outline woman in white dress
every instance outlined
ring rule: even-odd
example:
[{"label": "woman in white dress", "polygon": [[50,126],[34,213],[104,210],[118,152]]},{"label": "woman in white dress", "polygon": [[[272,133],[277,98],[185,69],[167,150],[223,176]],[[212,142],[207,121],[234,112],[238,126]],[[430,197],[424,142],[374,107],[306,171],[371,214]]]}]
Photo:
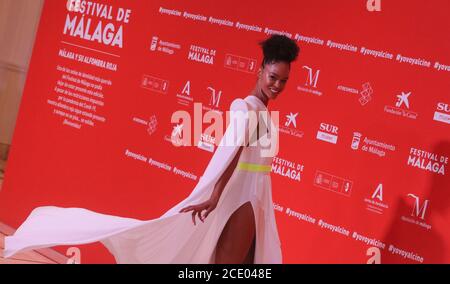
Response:
[{"label": "woman in white dress", "polygon": [[261,43],[264,55],[255,88],[245,99],[235,99],[231,106],[231,112],[245,113],[230,123],[216,151],[195,188],[190,195],[159,218],[146,221],[101,214],[80,208],[38,207],[30,215],[11,237],[6,237],[4,257],[9,257],[21,251],[59,245],[74,245],[101,241],[114,256],[117,263],[282,263],[281,247],[275,220],[272,198],[270,173],[273,154],[261,140],[278,142],[278,130],[272,119],[264,120],[258,114],[257,128],[249,117],[250,113],[267,113],[268,102],[276,97],[282,92],[289,77],[290,65],[298,56],[299,48],[293,40],[281,35],[274,35]]}]

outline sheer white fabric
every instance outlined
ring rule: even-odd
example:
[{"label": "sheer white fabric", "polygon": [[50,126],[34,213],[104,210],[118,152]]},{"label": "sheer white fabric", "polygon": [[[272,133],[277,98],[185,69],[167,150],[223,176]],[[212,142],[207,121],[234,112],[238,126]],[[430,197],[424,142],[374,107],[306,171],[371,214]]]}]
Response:
[{"label": "sheer white fabric", "polygon": [[[21,251],[59,245],[75,245],[101,241],[114,256],[117,263],[214,263],[216,245],[222,231],[231,215],[241,206],[250,201],[254,212],[256,228],[256,237],[254,263],[282,263],[282,256],[273,207],[270,176],[269,172],[248,171],[235,169],[221,196],[217,207],[206,219],[204,223],[198,221],[194,227],[191,213],[178,213],[181,208],[202,202],[209,198],[217,181],[235,156],[240,144],[226,146],[223,142],[234,133],[239,133],[238,137],[241,142],[248,127],[248,120],[244,119],[238,123],[229,125],[219,146],[213,156],[199,182],[190,195],[159,218],[146,221],[101,214],[81,208],[40,207],[35,209],[18,229],[13,236],[5,238],[5,247],[4,256],[9,257]],[[256,145],[244,148],[238,161],[243,162],[270,166],[273,158],[261,156],[262,145]],[[231,111],[268,111],[263,103],[255,96],[249,96],[244,99],[236,99],[231,106]]]}]

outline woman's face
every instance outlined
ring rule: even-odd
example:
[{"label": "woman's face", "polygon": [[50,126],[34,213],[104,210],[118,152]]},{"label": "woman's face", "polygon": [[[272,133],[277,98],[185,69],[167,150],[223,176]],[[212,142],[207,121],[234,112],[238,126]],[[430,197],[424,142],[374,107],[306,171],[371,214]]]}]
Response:
[{"label": "woman's face", "polygon": [[288,79],[290,71],[290,67],[289,63],[285,62],[276,62],[274,63],[268,63],[264,65],[264,67],[259,70],[259,81],[258,79],[259,86],[265,96],[269,99],[275,99],[284,89]]}]

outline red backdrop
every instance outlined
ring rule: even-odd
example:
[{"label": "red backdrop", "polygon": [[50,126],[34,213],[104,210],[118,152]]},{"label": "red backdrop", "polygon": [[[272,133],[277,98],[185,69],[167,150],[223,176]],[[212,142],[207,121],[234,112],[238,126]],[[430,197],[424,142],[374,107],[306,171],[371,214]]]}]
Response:
[{"label": "red backdrop", "polygon": [[[422,1],[382,1],[381,12],[368,12],[365,1],[290,1],[285,3],[269,1],[215,1],[197,0],[186,3],[167,1],[108,1],[84,2],[85,11],[68,11],[65,1],[47,0],[43,10],[17,124],[3,189],[0,193],[0,220],[17,229],[34,207],[49,205],[86,208],[103,213],[143,219],[156,218],[191,192],[212,155],[208,147],[176,147],[167,141],[176,125],[170,122],[171,114],[178,109],[193,113],[193,102],[203,103],[204,109],[227,110],[233,99],[247,96],[254,86],[262,56],[258,43],[274,31],[286,34],[297,41],[301,51],[298,61],[294,63],[286,90],[269,108],[280,111],[280,151],[272,166],[273,196],[285,263],[363,263],[374,261],[404,263],[450,262],[449,206],[450,106],[450,49],[448,15],[450,2],[446,0]],[[80,246],[83,263],[114,262],[112,256],[99,244]],[[67,247],[58,247],[64,254]]]}]

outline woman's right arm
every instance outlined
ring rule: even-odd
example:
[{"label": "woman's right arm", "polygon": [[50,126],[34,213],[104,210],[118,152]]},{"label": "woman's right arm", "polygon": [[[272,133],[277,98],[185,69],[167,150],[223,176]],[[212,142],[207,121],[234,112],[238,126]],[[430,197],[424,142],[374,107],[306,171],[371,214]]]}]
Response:
[{"label": "woman's right arm", "polygon": [[214,190],[210,198],[210,200],[214,201],[217,204],[224,189],[235,169],[239,160],[240,155],[243,149],[243,145],[242,147],[241,145],[237,153],[227,168],[219,179],[215,186]]},{"label": "woman's right arm", "polygon": [[[188,206],[180,210],[180,214],[181,213],[192,211],[192,219],[195,226],[195,216],[198,215],[198,218],[203,222],[207,217],[216,207],[220,199],[220,197],[224,189],[235,169],[239,160],[240,155],[243,149],[243,146],[240,146],[239,150],[233,159],[224,172],[215,185],[214,190],[209,199],[206,201],[197,205]],[[203,210],[207,210],[206,211],[202,217]]]}]

